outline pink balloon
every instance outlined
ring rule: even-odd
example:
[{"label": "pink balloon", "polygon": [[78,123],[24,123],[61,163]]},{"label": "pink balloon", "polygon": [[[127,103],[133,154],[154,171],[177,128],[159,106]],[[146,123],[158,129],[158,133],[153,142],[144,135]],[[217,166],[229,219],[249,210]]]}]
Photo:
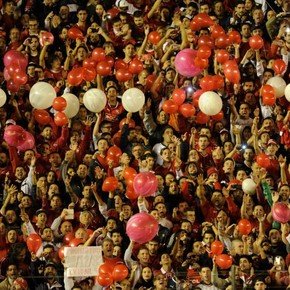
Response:
[{"label": "pink balloon", "polygon": [[21,52],[14,50],[9,50],[4,56],[4,65],[7,67],[11,65],[12,63],[15,64],[15,63],[19,65],[21,68],[21,69],[25,70],[28,64],[28,60]]},{"label": "pink balloon", "polygon": [[126,232],[127,234],[131,240],[141,244],[145,243],[151,240],[157,235],[158,231],[158,221],[151,215],[147,213],[143,212],[134,215],[130,218],[127,224],[126,228]]},{"label": "pink balloon", "polygon": [[188,49],[184,49],[177,54],[175,60],[175,67],[178,73],[186,77],[193,77],[201,73],[202,69],[194,65],[194,59],[195,59],[197,55],[197,51],[192,49],[186,48]]},{"label": "pink balloon", "polygon": [[5,128],[4,135],[4,139],[7,143],[8,145],[17,147],[20,146],[24,143],[25,139],[25,131],[21,126],[15,125],[9,125],[9,126]]},{"label": "pink balloon", "polygon": [[158,182],[156,177],[154,173],[150,172],[141,172],[134,177],[133,186],[133,187],[135,191],[138,196],[142,196],[144,197],[153,195],[156,191],[157,190]]},{"label": "pink balloon", "polygon": [[281,202],[277,202],[279,203],[275,203],[272,208],[272,214],[275,221],[282,223],[287,223],[290,219],[290,210],[287,205]]},{"label": "pink balloon", "polygon": [[33,135],[27,131],[25,131],[25,141],[19,146],[17,146],[17,149],[20,151],[25,151],[31,149],[33,149],[35,146],[35,140]]}]

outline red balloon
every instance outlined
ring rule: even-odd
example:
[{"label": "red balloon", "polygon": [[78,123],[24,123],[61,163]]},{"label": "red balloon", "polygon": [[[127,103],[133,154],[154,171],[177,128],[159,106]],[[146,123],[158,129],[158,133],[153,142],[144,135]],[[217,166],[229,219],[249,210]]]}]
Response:
[{"label": "red balloon", "polygon": [[10,65],[6,67],[6,69],[10,77],[14,77],[13,76],[21,71],[22,71],[22,70],[19,64],[15,63],[11,63]]},{"label": "red balloon", "polygon": [[237,84],[239,83],[241,78],[239,68],[236,66],[227,66],[229,67],[224,67],[224,74],[228,81],[232,83]]},{"label": "red balloon", "polygon": [[112,19],[116,17],[120,12],[120,10],[118,8],[114,7],[110,9],[107,11],[107,13],[110,19]]},{"label": "red balloon", "polygon": [[134,200],[138,198],[138,196],[134,190],[133,188],[129,187],[127,187],[126,190],[126,197],[131,200]]},{"label": "red balloon", "polygon": [[189,118],[194,116],[196,111],[194,106],[192,104],[188,103],[186,103],[182,104],[179,108],[179,112],[186,118]]},{"label": "red balloon", "polygon": [[114,265],[104,262],[106,263],[101,264],[99,267],[99,273],[106,274],[110,274],[112,273],[114,269]]},{"label": "red balloon", "polygon": [[137,174],[132,177],[134,178],[127,178],[125,181],[127,188],[128,190],[128,188],[134,190],[133,183],[134,183],[134,179]]},{"label": "red balloon", "polygon": [[61,112],[58,112],[55,114],[54,121],[57,127],[58,126],[63,126],[69,123],[67,122],[69,121],[65,113]]},{"label": "red balloon", "polygon": [[199,68],[202,69],[203,69],[207,68],[209,63],[208,60],[209,59],[203,59],[196,57],[194,60],[194,65]]},{"label": "red balloon", "polygon": [[96,278],[97,282],[100,286],[107,287],[111,285],[114,281],[110,273],[103,274],[105,273],[100,273]]},{"label": "red balloon", "polygon": [[175,88],[172,94],[172,98],[173,102],[179,106],[179,105],[183,104],[186,98],[186,94],[184,89],[181,89],[177,88],[176,90]]},{"label": "red balloon", "polygon": [[[120,122],[119,124],[119,128],[121,131],[123,127],[126,122],[127,118],[123,118]],[[130,128],[135,128],[136,125],[134,120],[132,119],[130,119],[128,126]]]},{"label": "red balloon", "polygon": [[217,50],[216,54],[216,58],[217,62],[222,64],[229,60],[230,55],[229,54],[226,50],[222,49],[218,50]]},{"label": "red balloon", "polygon": [[25,132],[26,132],[21,126],[15,125],[9,125],[5,128],[4,133],[4,139],[8,145],[12,146],[17,147],[23,144],[25,140],[26,135]]},{"label": "red balloon", "polygon": [[201,79],[200,80],[200,84],[199,84],[202,90],[205,91],[211,91],[215,89],[215,85],[213,77],[210,75],[208,75],[206,76]]},{"label": "red balloon", "polygon": [[113,139],[112,137],[113,144],[120,147],[120,145],[121,141],[120,143],[121,135],[121,130],[118,131],[118,132],[114,134]]},{"label": "red balloon", "polygon": [[222,112],[221,110],[218,114],[211,116],[212,120],[219,121],[223,120],[224,116],[223,110]]},{"label": "red balloon", "polygon": [[54,35],[50,32],[46,31],[42,31],[44,32],[41,32],[41,36],[39,40],[41,46],[44,46],[46,43],[46,45],[51,44],[54,42]]},{"label": "red balloon", "polygon": [[228,36],[224,34],[225,35],[221,35],[216,39],[215,44],[215,46],[218,48],[225,48],[230,45],[230,41]]},{"label": "red balloon", "polygon": [[272,95],[266,95],[262,97],[262,100],[264,105],[273,106],[275,104],[276,100],[276,98],[274,94]]},{"label": "red balloon", "polygon": [[229,32],[228,33],[229,39],[231,44],[240,44],[241,42],[241,36],[239,32],[237,31],[233,30]]},{"label": "red balloon", "polygon": [[197,57],[201,58],[202,59],[208,59],[211,55],[211,48],[207,45],[202,45],[198,48],[197,53]]},{"label": "red balloon", "polygon": [[229,269],[232,265],[233,261],[232,257],[226,254],[220,254],[222,255],[217,255],[215,261],[218,266],[222,269]]},{"label": "red balloon", "polygon": [[102,76],[107,76],[111,74],[111,67],[112,67],[108,61],[106,60],[102,61],[100,61],[97,65],[97,74],[101,75]]},{"label": "red balloon", "polygon": [[158,222],[153,216],[147,213],[143,212],[135,214],[131,217],[127,223],[126,228],[126,232],[130,239],[140,244],[146,243],[154,238],[158,232],[158,226],[159,228]]},{"label": "red balloon", "polygon": [[66,234],[63,238],[63,242],[65,245],[69,245],[70,243],[75,237],[73,232],[70,232]]},{"label": "red balloon", "polygon": [[95,67],[96,65],[96,60],[95,62],[92,58],[88,58],[84,60],[83,63],[83,67]]},{"label": "red balloon", "polygon": [[238,224],[238,228],[239,232],[243,235],[247,235],[251,233],[252,230],[252,226],[250,221],[246,219],[241,219]]},{"label": "red balloon", "polygon": [[112,276],[114,281],[119,282],[126,278],[127,278],[127,277],[129,273],[128,268],[127,269],[126,265],[122,264],[117,264],[114,268]]},{"label": "red balloon", "polygon": [[78,238],[74,238],[70,241],[69,246],[72,247],[76,247],[81,244],[82,244],[82,240]]},{"label": "red balloon", "polygon": [[193,93],[192,99],[193,103],[193,104],[195,108],[198,108],[198,102],[200,97],[203,92],[204,94],[204,91],[200,89],[196,91]]},{"label": "red balloon", "polygon": [[201,111],[197,113],[196,118],[195,120],[197,124],[206,124],[210,119],[210,117],[202,112]]},{"label": "red balloon", "polygon": [[149,33],[148,37],[148,41],[155,45],[158,44],[161,39],[161,36],[158,31],[153,31]]},{"label": "red balloon", "polygon": [[32,149],[35,147],[35,140],[33,135],[27,131],[25,131],[25,135],[24,139],[25,139],[23,143],[18,146],[17,145],[17,149],[20,151],[24,151],[23,152],[27,150]]},{"label": "red balloon", "polygon": [[103,48],[95,48],[92,53],[92,59],[97,62],[104,61],[106,60],[106,56],[105,51]]},{"label": "red balloon", "polygon": [[151,88],[153,84],[157,78],[157,76],[153,74],[148,76],[147,75],[146,83],[146,87],[148,90],[151,89]]},{"label": "red balloon", "polygon": [[230,60],[226,61],[223,65],[224,70],[226,68],[238,68],[238,64],[237,64],[236,60]]},{"label": "red balloon", "polygon": [[16,86],[20,86],[26,84],[28,79],[28,77],[26,73],[27,72],[22,71],[18,71],[20,72],[14,74],[12,78],[14,83]]},{"label": "red balloon", "polygon": [[257,155],[256,160],[257,164],[262,167],[267,169],[271,164],[269,157],[269,156],[264,153],[261,153]]},{"label": "red balloon", "polygon": [[53,102],[52,107],[57,111],[62,111],[66,108],[67,104],[66,98],[65,100],[63,97],[58,97],[54,99]]},{"label": "red balloon", "polygon": [[113,191],[115,191],[118,187],[118,179],[115,177],[106,177],[104,181],[103,182],[102,186],[102,190],[106,192]]},{"label": "red balloon", "polygon": [[26,242],[28,249],[31,253],[36,254],[38,250],[42,244],[42,240],[41,238],[38,234],[34,233],[31,233],[27,238]]},{"label": "red balloon", "polygon": [[164,102],[162,106],[162,108],[165,113],[172,114],[176,113],[178,110],[178,105],[172,100],[168,100],[164,101]]},{"label": "red balloon", "polygon": [[224,249],[224,247],[223,243],[217,240],[215,241],[211,244],[211,250],[212,254],[217,255],[221,255]]},{"label": "red balloon", "polygon": [[126,181],[130,179],[132,179],[132,181],[137,174],[136,170],[134,168],[130,167],[127,167],[124,169],[123,176]]},{"label": "red balloon", "polygon": [[255,50],[258,50],[262,48],[264,44],[263,38],[261,36],[257,35],[250,37],[249,42],[250,47]]},{"label": "red balloon", "polygon": [[88,67],[83,67],[82,70],[82,76],[83,80],[90,82],[94,81],[96,77],[96,72],[95,67],[90,66],[92,67],[86,66]]},{"label": "red balloon", "polygon": [[212,76],[212,77],[214,84],[214,90],[218,90],[223,88],[224,86],[224,78],[220,75],[216,75]]},{"label": "red balloon", "polygon": [[261,89],[261,93],[262,97],[271,96],[271,97],[274,96],[275,98],[275,89],[270,85],[263,85]]},{"label": "red balloon", "polygon": [[9,79],[7,82],[7,89],[10,91],[15,93],[19,91],[20,87],[19,85],[16,85],[12,79]]},{"label": "red balloon", "polygon": [[49,114],[46,110],[42,109],[36,109],[38,110],[34,110],[33,114],[36,121],[41,125],[45,125],[50,123],[51,119],[50,115]]},{"label": "red balloon", "polygon": [[274,72],[278,75],[279,75],[283,74],[286,68],[286,63],[281,59],[276,59],[274,62],[273,66]]},{"label": "red balloon", "polygon": [[132,73],[131,73],[126,69],[120,69],[116,71],[116,79],[120,82],[125,82],[131,80],[133,76]]},{"label": "red balloon", "polygon": [[201,27],[199,23],[194,19],[192,19],[192,21],[190,23],[190,29],[194,31],[197,31],[201,29]]},{"label": "red balloon", "polygon": [[211,18],[207,13],[200,13],[195,16],[194,16],[193,20],[195,20],[198,25],[199,23],[200,28],[207,27],[211,26],[215,24],[213,20]]},{"label": "red balloon", "polygon": [[70,85],[75,86],[77,86],[81,84],[83,80],[83,68],[82,68],[78,67],[80,68],[75,68],[70,71],[67,76],[67,81]]},{"label": "red balloon", "polygon": [[213,49],[214,47],[214,41],[212,37],[211,39],[211,37],[207,35],[202,35],[204,36],[199,37],[198,42],[198,47],[200,47],[204,45],[205,45],[209,47],[211,48],[209,49]]},{"label": "red balloon", "polygon": [[64,259],[64,247],[63,245],[60,249],[59,247],[58,254],[58,255],[61,261]]},{"label": "red balloon", "polygon": [[118,158],[111,156],[106,156],[105,159],[107,164],[111,164],[111,162],[113,167],[117,167],[119,164],[119,158]]},{"label": "red balloon", "polygon": [[220,25],[216,24],[217,25],[212,26],[210,30],[211,30],[211,36],[216,39],[217,38],[220,36],[225,35],[225,31],[224,30]]},{"label": "red balloon", "polygon": [[126,63],[121,59],[117,59],[115,62],[114,66],[115,70],[123,69],[127,70],[128,68],[128,64]]},{"label": "red balloon", "polygon": [[84,37],[82,32],[79,28],[75,27],[72,27],[68,30],[67,34],[69,38],[74,40],[79,39],[83,39]]},{"label": "red balloon", "polygon": [[28,64],[28,60],[21,52],[14,50],[8,50],[10,51],[6,52],[3,59],[5,67],[9,67],[10,65],[15,64],[19,66],[23,70],[25,70]]},{"label": "red balloon", "polygon": [[158,181],[154,173],[150,172],[141,172],[137,174],[134,178],[133,185],[133,187],[136,193],[140,196],[146,197],[147,196],[152,196],[157,190],[158,185]]},{"label": "red balloon", "polygon": [[286,204],[281,202],[278,202],[274,204],[272,208],[272,215],[274,220],[280,223],[287,223],[290,219],[290,210]]},{"label": "red balloon", "polygon": [[105,61],[109,64],[111,68],[114,66],[115,62],[114,58],[109,56],[106,56],[106,57]]},{"label": "red balloon", "polygon": [[138,59],[136,58],[132,60],[129,65],[129,71],[133,74],[139,74],[143,69],[143,63]]},{"label": "red balloon", "polygon": [[111,156],[112,157],[117,158],[119,159],[122,154],[122,152],[120,148],[114,145],[115,146],[112,146],[108,149],[107,154],[107,156]]}]

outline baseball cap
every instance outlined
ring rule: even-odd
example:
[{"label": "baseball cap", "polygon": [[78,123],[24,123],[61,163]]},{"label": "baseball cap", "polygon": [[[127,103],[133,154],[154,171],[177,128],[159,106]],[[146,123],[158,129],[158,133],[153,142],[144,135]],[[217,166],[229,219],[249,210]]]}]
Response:
[{"label": "baseball cap", "polygon": [[222,134],[224,133],[228,133],[230,132],[226,129],[224,128],[218,133]]},{"label": "baseball cap", "polygon": [[120,8],[124,8],[129,6],[127,1],[125,0],[120,0],[118,4],[119,9]]},{"label": "baseball cap", "polygon": [[50,267],[54,267],[56,269],[57,268],[55,264],[56,263],[54,263],[50,261],[45,264],[45,268]]},{"label": "baseball cap", "polygon": [[9,119],[4,123],[7,125],[11,124],[12,125],[16,125],[16,124],[15,120],[11,119]]}]

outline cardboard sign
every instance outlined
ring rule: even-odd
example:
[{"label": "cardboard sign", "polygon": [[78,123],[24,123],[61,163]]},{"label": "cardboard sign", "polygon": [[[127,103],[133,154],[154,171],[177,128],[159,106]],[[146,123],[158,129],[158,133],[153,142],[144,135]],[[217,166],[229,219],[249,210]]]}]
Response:
[{"label": "cardboard sign", "polygon": [[67,277],[86,277],[95,276],[98,274],[98,270],[99,266],[103,263],[102,254],[102,250],[101,246],[92,246],[84,247],[81,246],[77,247],[64,247],[65,266],[67,269]]}]

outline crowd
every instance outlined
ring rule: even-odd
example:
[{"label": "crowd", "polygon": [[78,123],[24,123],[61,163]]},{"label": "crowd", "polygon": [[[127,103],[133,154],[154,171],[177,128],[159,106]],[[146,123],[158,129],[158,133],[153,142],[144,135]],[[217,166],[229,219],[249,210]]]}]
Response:
[{"label": "crowd", "polygon": [[[290,104],[283,94],[268,103],[261,89],[272,77],[277,76],[289,83],[290,29],[290,0],[214,0],[116,0],[1,0],[0,5],[0,74],[1,88],[8,99],[0,109],[1,140],[0,155],[1,202],[0,219],[0,289],[53,289],[57,290],[122,289],[200,289],[204,290],[225,289],[290,289],[290,236],[289,219],[282,223],[273,218],[272,208],[279,202],[289,207],[290,183]],[[128,276],[120,281],[101,281],[92,277],[67,278],[63,249],[64,245],[80,247],[101,246],[104,261],[123,262],[129,270]],[[79,102],[79,111],[60,127],[54,119],[55,109],[47,108],[48,123],[43,121],[44,115],[38,116],[29,98],[31,87],[39,81],[49,83],[59,96],[69,93],[74,94]],[[213,27],[221,29],[226,34],[233,30],[238,32],[239,41],[212,46],[206,59],[200,50],[198,66],[201,72],[194,76],[182,75],[175,64],[175,56],[184,49],[197,49],[212,35]],[[159,221],[158,234],[151,240],[141,245],[131,240],[126,233],[126,223],[137,212],[147,212]],[[215,92],[222,98],[222,111],[217,115],[209,117],[201,112],[198,105],[202,77],[220,75],[223,82]],[[11,125],[19,125],[35,137],[33,149],[21,150],[6,143],[4,132]],[[139,196],[128,182],[137,172],[154,172],[159,186],[153,196]],[[137,88],[145,94],[145,105],[137,112],[127,112],[122,103],[122,95],[128,88]],[[107,102],[102,112],[93,112],[85,106],[83,99],[84,93],[93,88],[101,89],[106,95]],[[28,61],[24,77],[11,63],[11,72],[4,68],[4,55],[11,50],[21,52]],[[235,60],[238,66],[232,74],[239,77],[237,82],[225,76],[217,55],[220,48],[226,50],[230,59]],[[172,111],[168,104],[176,88],[195,113]],[[230,267],[218,267],[212,244],[217,241],[222,242],[222,252],[232,259]],[[196,15],[208,15],[215,25],[199,27],[193,20]],[[249,45],[249,39],[256,35],[261,36],[264,43],[258,50]],[[243,191],[242,182],[249,177],[255,182],[255,190],[251,192]],[[92,52],[97,48],[103,48],[94,54],[95,59],[105,52],[106,62],[101,66],[92,60]],[[246,234],[239,230],[240,219],[250,222],[250,231]],[[118,185],[106,184],[109,192],[104,188],[104,180],[108,177],[118,178]],[[132,63],[141,66],[140,71],[133,73],[129,67]],[[14,75],[12,83],[9,73]],[[84,67],[88,68],[84,77]]]}]

